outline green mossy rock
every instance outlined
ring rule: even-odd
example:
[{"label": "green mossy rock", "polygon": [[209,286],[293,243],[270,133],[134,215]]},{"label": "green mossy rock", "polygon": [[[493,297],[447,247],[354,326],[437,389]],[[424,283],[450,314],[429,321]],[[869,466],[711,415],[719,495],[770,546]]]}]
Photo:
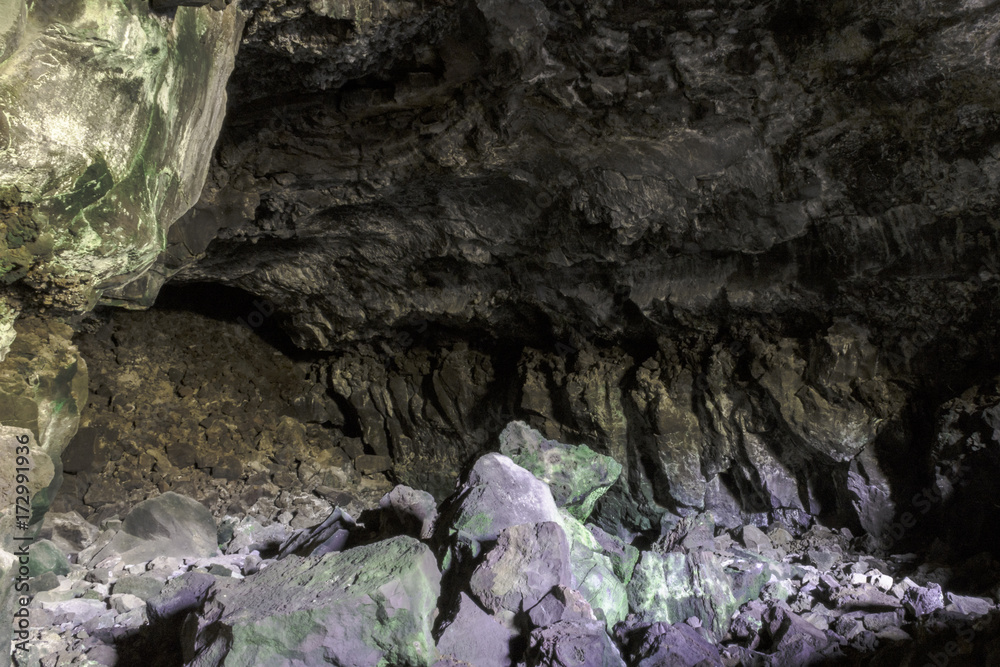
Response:
[{"label": "green mossy rock", "polygon": [[207,603],[196,632],[185,650],[195,657],[186,664],[196,667],[224,665],[253,665],[261,667],[296,664],[311,665],[331,664],[357,667],[422,666],[434,664],[437,654],[431,634],[440,590],[440,575],[431,549],[411,537],[403,536],[349,550],[310,558],[291,557],[275,563]]},{"label": "green mossy rock", "polygon": [[566,511],[562,509],[563,525],[571,543],[570,556],[570,567],[576,583],[576,588],[595,611],[600,610],[603,616],[609,631],[628,615],[628,598],[625,585],[617,575],[613,561],[605,552],[590,530]]},{"label": "green mossy rock", "polygon": [[58,575],[65,575],[69,573],[69,563],[66,555],[54,544],[48,540],[40,540],[31,544],[29,548],[30,559],[29,564],[29,572],[31,577],[38,577],[47,572],[52,572]]},{"label": "green mossy rock", "polygon": [[615,483],[622,471],[622,466],[610,457],[599,454],[584,445],[566,445],[553,440],[549,440],[523,422],[517,421],[509,423],[500,436],[500,449],[502,453],[549,485],[556,504],[582,522],[589,517],[597,500]]},{"label": "green mossy rock", "polygon": [[627,589],[629,605],[633,612],[644,616],[647,620],[680,623],[691,617],[698,618],[719,640],[727,631],[731,614],[740,606],[732,591],[729,577],[725,572],[718,556],[709,551],[694,551],[688,554],[673,552],[661,555],[651,551],[643,552]]}]

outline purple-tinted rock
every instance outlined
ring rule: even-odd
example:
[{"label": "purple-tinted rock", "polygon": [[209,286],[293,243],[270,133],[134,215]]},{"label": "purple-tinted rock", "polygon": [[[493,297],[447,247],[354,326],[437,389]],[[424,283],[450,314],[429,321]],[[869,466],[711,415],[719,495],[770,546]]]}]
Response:
[{"label": "purple-tinted rock", "polygon": [[516,612],[533,607],[556,585],[569,586],[571,582],[571,573],[569,560],[569,542],[561,526],[553,522],[534,524],[520,524],[503,529],[499,535],[496,544],[472,575],[470,589],[484,607],[495,613],[502,609]]},{"label": "purple-tinted rock", "polygon": [[433,496],[425,491],[416,490],[404,485],[397,485],[381,499],[379,505],[383,512],[384,522],[390,524],[395,523],[401,532],[423,540],[429,539],[432,535],[435,522],[438,516],[437,505]]},{"label": "purple-tinted rock", "polygon": [[151,621],[164,620],[199,607],[205,600],[218,579],[214,576],[206,573],[192,572],[187,572],[167,582],[158,595],[147,600],[147,612]]},{"label": "purple-tinted rock", "polygon": [[565,620],[579,620],[590,621],[597,620],[590,605],[579,591],[561,586],[556,586],[528,611],[529,618],[535,627],[544,627]]},{"label": "purple-tinted rock", "polygon": [[311,555],[318,556],[328,553],[341,551],[345,547],[351,531],[357,525],[354,519],[337,507],[323,522],[315,526],[298,530],[287,538],[281,545],[277,558],[283,559],[291,555],[307,556]]},{"label": "purple-tinted rock", "polygon": [[770,645],[773,652],[768,663],[776,666],[821,664],[840,654],[840,646],[834,642],[835,635],[823,632],[795,613],[783,602],[779,602],[768,610],[763,619],[766,633],[770,638]]},{"label": "purple-tinted rock", "polygon": [[705,639],[696,629],[685,623],[671,624],[662,622],[635,627],[623,635],[630,664],[640,667],[722,667],[722,662],[718,648]]},{"label": "purple-tinted rock", "polygon": [[607,634],[603,623],[598,621],[561,621],[552,625],[534,630],[531,634],[527,662],[527,667],[625,667],[625,663],[615,645]]},{"label": "purple-tinted rock", "polygon": [[952,593],[947,593],[947,597],[948,603],[945,610],[969,616],[975,616],[988,614],[994,607],[990,600],[983,598],[957,595]]},{"label": "purple-tinted rock", "polygon": [[936,610],[944,607],[944,598],[940,585],[935,583],[931,583],[926,587],[919,586],[908,589],[904,595],[904,606],[909,613],[916,617],[920,617],[931,613]]},{"label": "purple-tinted rock", "polygon": [[501,624],[492,616],[484,611],[470,598],[462,592],[457,614],[453,620],[445,626],[437,644],[437,648],[443,657],[481,667],[509,667],[511,662],[510,643],[515,635]]},{"label": "purple-tinted rock", "polygon": [[478,541],[489,541],[496,540],[501,531],[509,527],[524,523],[560,522],[560,515],[548,486],[528,471],[515,464],[510,458],[491,452],[478,460],[450,504],[447,524],[452,530],[463,533]]},{"label": "purple-tinted rock", "polygon": [[766,605],[758,600],[753,600],[742,606],[738,615],[731,621],[730,632],[736,639],[747,642],[750,648],[756,648],[760,641],[760,631],[763,626],[763,617],[767,610]]}]

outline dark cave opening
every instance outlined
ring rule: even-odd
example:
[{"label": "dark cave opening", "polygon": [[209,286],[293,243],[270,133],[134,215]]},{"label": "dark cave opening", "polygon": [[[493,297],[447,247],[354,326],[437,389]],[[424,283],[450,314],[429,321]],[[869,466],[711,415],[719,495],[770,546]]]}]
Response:
[{"label": "dark cave opening", "polygon": [[236,322],[286,356],[301,356],[304,352],[294,344],[282,326],[283,315],[271,301],[237,287],[211,282],[178,283],[168,282],[161,289],[152,308],[166,311],[195,313],[222,322]]}]

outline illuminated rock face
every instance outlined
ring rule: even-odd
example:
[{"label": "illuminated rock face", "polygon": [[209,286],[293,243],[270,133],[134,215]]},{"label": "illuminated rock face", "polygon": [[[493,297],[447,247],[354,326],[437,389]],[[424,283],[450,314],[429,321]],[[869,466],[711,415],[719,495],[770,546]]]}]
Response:
[{"label": "illuminated rock face", "polygon": [[[37,2],[20,20],[13,2],[14,23],[0,26],[0,181],[6,235],[0,241],[0,273],[5,284],[17,281],[41,291],[41,303],[80,310],[92,307],[105,289],[127,282],[146,269],[164,247],[167,228],[198,199],[206,177],[209,159],[225,114],[226,89],[244,19],[233,4],[224,10],[182,8],[169,16],[151,13],[145,1],[79,0],[72,2]],[[9,22],[5,4],[1,24]]]}]

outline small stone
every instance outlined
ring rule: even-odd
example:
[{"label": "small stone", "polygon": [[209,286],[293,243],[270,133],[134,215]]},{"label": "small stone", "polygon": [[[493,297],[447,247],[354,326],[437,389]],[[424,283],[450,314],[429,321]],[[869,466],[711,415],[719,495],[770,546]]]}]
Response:
[{"label": "small stone", "polygon": [[927,587],[923,587],[917,586],[909,589],[905,592],[903,600],[905,608],[914,616],[918,618],[944,607],[944,600],[942,591],[940,585],[935,583],[929,583]]},{"label": "small stone", "polygon": [[829,627],[829,623],[827,617],[819,613],[813,612],[807,612],[801,616],[805,620],[821,631],[826,631]]},{"label": "small stone", "polygon": [[991,601],[983,598],[957,595],[948,592],[947,597],[948,603],[945,607],[946,611],[953,612],[969,616],[976,616],[988,614],[992,610],[994,606]]},{"label": "small stone", "polygon": [[118,653],[114,646],[103,644],[98,644],[87,650],[86,655],[87,659],[92,661],[100,665],[108,667],[114,667],[118,662]]},{"label": "small stone", "polygon": [[129,594],[115,594],[110,596],[109,601],[114,610],[121,614],[140,608],[145,607],[145,602],[137,596]]},{"label": "small stone", "polygon": [[769,537],[758,528],[752,525],[746,525],[742,527],[740,538],[743,544],[748,549],[759,553],[766,549],[772,549],[772,543]]},{"label": "small stone", "polygon": [[877,633],[889,627],[895,626],[899,626],[902,620],[899,613],[894,612],[884,612],[880,613],[867,614],[862,617],[863,624],[866,629]]},{"label": "small stone", "polygon": [[843,615],[834,622],[834,629],[836,633],[842,636],[849,641],[861,633],[865,629],[862,619],[855,614]]},{"label": "small stone", "polygon": [[907,577],[892,586],[889,592],[898,599],[902,600],[904,597],[907,590],[917,586],[917,584]]},{"label": "small stone", "polygon": [[809,562],[821,572],[825,572],[830,571],[839,560],[839,555],[826,551],[814,549],[807,551],[807,555]]},{"label": "small stone", "polygon": [[878,572],[874,575],[869,577],[869,581],[878,588],[883,591],[890,591],[893,585],[893,580],[891,576]]}]

